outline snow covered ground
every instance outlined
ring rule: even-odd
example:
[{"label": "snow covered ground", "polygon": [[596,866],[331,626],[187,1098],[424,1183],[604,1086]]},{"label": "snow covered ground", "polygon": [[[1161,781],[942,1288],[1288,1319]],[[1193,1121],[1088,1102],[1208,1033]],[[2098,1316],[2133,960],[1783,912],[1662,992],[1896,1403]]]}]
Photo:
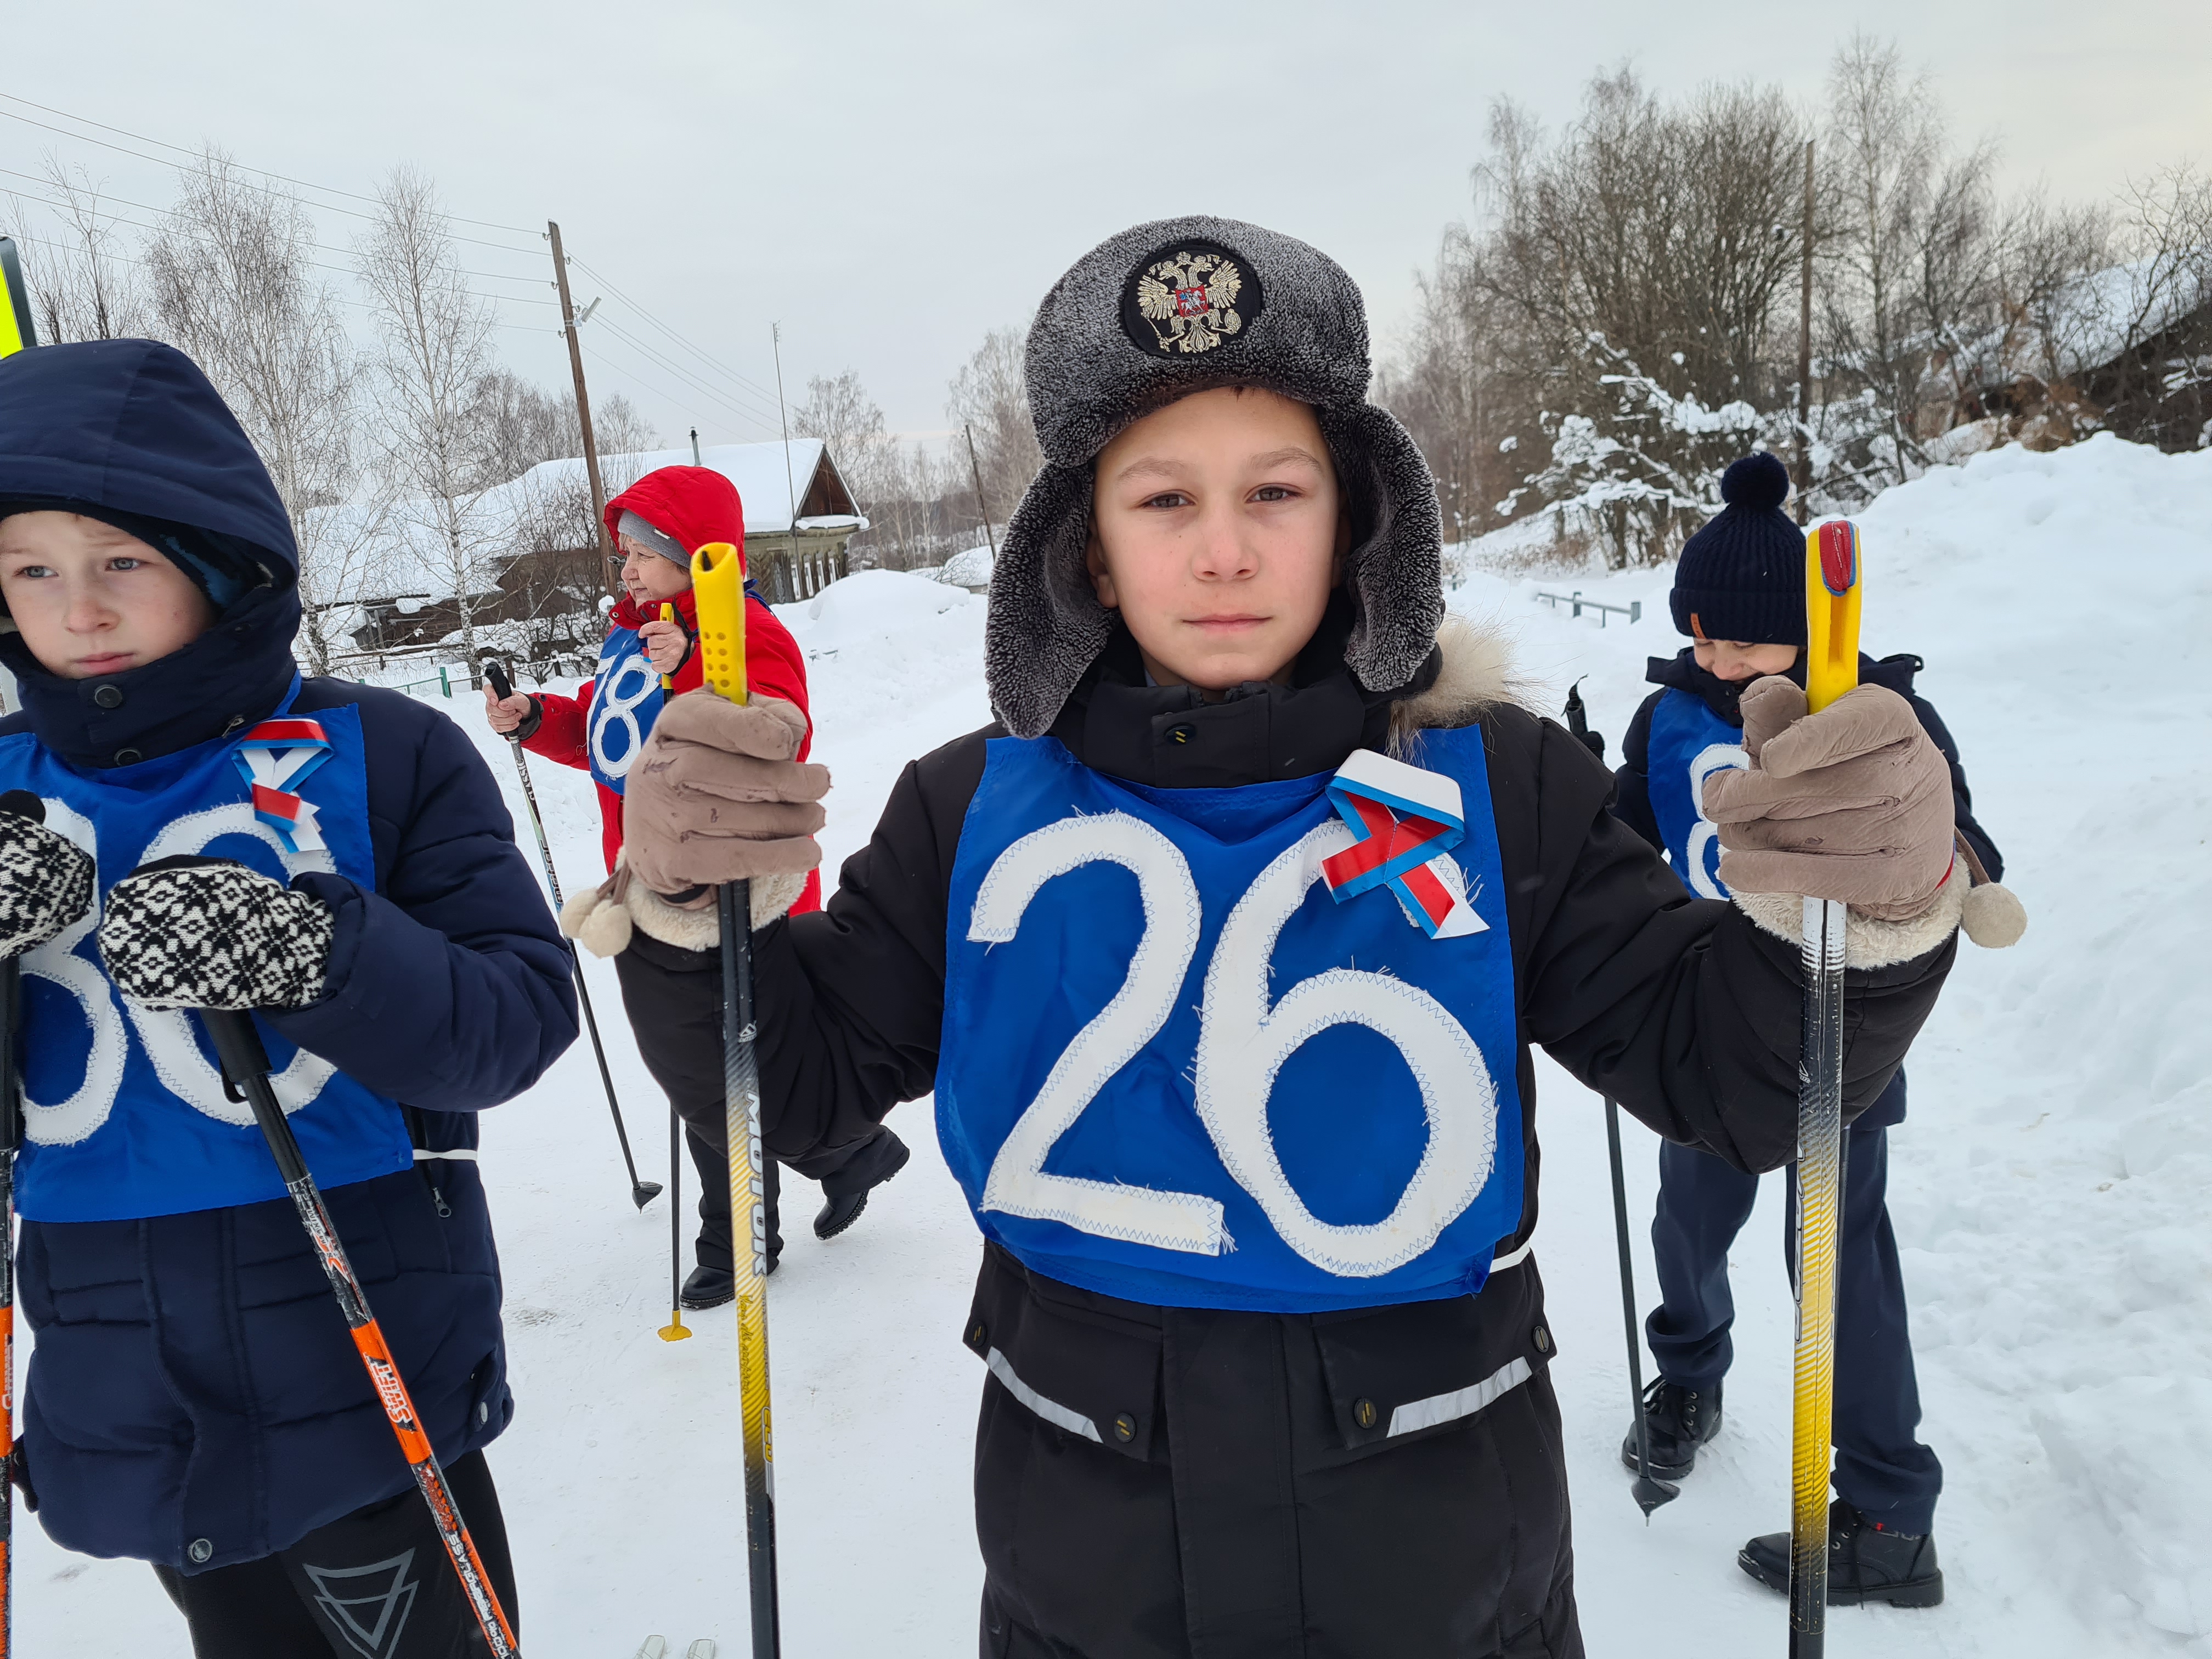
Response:
[{"label": "snow covered ground", "polygon": [[[1938,1526],[1950,1600],[1934,1612],[1838,1609],[1830,1643],[1838,1656],[2212,1655],[2212,1072],[2202,1056],[2212,1016],[2199,942],[2212,913],[2206,842],[2212,808],[2212,453],[2167,458],[2103,437],[2054,455],[1996,451],[1890,492],[1866,513],[1868,648],[1918,653],[2033,922],[2021,946],[1996,954],[1968,948],[1911,1060],[1912,1118],[1893,1136],[1891,1200],[1911,1293],[1929,1440],[1948,1474]],[[544,1659],[629,1659],[648,1632],[745,1650],[732,1318],[697,1317],[696,1340],[668,1345],[668,1202],[633,1211],[587,1047],[579,1045],[530,1096],[487,1115],[484,1160],[505,1255],[517,1423],[492,1454],[519,1559],[526,1652]],[[785,1642],[795,1656],[972,1654],[979,1567],[969,1522],[969,1447],[982,1370],[957,1342],[977,1249],[921,1103],[893,1117],[918,1156],[853,1232],[825,1247],[810,1236],[811,1188],[787,1182],[787,1253],[771,1296]],[[1536,1243],[1561,1348],[1554,1370],[1568,1426],[1584,1626],[1593,1655],[1683,1656],[1781,1650],[1784,1607],[1735,1569],[1736,1547],[1786,1521],[1790,1318],[1776,1177],[1737,1249],[1738,1351],[1725,1429],[1675,1503],[1644,1524],[1614,1456],[1627,1409],[1601,1118],[1595,1098],[1540,1060],[1546,1217]],[[870,572],[786,612],[811,657],[822,755],[837,776],[825,839],[831,866],[863,842],[903,761],[982,721],[982,599],[918,579]],[[1568,581],[1468,577],[1453,605],[1506,623],[1550,709],[1578,676],[1597,725],[1617,738],[1641,695],[1644,658],[1675,650],[1659,571]],[[27,1520],[19,1526],[21,1650],[46,1659],[185,1654],[181,1629],[143,1566],[64,1557]],[[610,966],[587,969],[640,1158],[665,1178],[666,1116],[629,1043]],[[540,763],[532,774],[570,887],[599,873],[588,781]],[[1628,1128],[1645,1306],[1654,1141]],[[1643,621],[1575,619],[1533,597],[1580,586],[1589,597],[1644,604]],[[507,748],[454,703],[521,813]]]}]

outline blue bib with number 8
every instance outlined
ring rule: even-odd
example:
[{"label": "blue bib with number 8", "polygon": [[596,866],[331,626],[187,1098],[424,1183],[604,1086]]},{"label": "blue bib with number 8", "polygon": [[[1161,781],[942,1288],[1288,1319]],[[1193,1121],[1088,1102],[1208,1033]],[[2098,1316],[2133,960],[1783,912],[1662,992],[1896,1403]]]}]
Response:
[{"label": "blue bib with number 8", "polygon": [[1305,1312],[1432,1299],[1475,1292],[1522,1214],[1522,1150],[1512,962],[1481,736],[1474,728],[1427,733],[1407,760],[1458,782],[1467,836],[1452,851],[1478,925],[1462,937],[1431,939],[1384,887],[1337,902],[1322,879],[1321,864],[1355,842],[1325,794],[1329,775],[1221,790],[1148,789],[1090,771],[1054,739],[994,739],[963,828],[950,891],[945,1022],[936,1092],[940,1143],[983,1231],[1037,1272],[1066,1283],[1157,1305]]}]

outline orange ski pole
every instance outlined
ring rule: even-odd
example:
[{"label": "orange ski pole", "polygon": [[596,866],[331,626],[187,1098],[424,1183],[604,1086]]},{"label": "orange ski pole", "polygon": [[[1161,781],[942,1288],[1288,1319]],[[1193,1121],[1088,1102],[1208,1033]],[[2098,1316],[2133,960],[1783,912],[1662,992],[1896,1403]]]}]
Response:
[{"label": "orange ski pole", "polygon": [[387,1416],[493,1659],[520,1659],[516,1638],[452,1494],[383,1334],[351,1267],[334,1224],[269,1081],[270,1061],[249,1014],[230,1011],[201,1010],[230,1090],[241,1092],[264,1137],[337,1297],[375,1394]]}]

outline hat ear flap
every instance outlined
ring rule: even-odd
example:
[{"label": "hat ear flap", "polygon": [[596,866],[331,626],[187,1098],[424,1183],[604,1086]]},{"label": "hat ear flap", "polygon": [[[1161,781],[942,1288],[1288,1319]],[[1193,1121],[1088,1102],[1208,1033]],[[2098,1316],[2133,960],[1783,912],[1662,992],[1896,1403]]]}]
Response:
[{"label": "hat ear flap", "polygon": [[1091,525],[1092,471],[1048,462],[1030,484],[1007,528],[994,570],[986,638],[986,673],[992,708],[1015,737],[1036,738],[1048,730],[1076,686],[1112,635],[1114,617],[1098,600],[1086,563]]},{"label": "hat ear flap", "polygon": [[1346,410],[1316,410],[1352,515],[1354,544],[1346,559],[1346,583],[1355,604],[1356,618],[1344,657],[1362,685],[1370,690],[1387,690],[1409,684],[1432,651],[1444,607],[1441,581],[1441,514],[1432,475],[1419,447],[1395,417],[1374,405],[1362,404]]}]

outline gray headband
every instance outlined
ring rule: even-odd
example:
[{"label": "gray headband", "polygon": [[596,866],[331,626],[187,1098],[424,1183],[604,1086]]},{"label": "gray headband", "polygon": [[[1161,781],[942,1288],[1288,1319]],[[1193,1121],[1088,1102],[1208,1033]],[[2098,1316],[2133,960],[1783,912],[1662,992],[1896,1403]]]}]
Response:
[{"label": "gray headband", "polygon": [[691,566],[691,555],[675,539],[664,532],[632,510],[624,509],[618,521],[618,533],[634,539],[653,552],[678,565],[688,571]]}]

